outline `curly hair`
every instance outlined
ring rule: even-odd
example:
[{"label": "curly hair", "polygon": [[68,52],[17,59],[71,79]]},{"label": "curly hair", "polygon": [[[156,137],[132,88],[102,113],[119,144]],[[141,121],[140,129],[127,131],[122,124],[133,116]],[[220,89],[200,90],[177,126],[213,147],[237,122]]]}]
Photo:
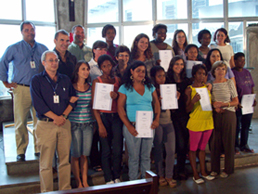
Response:
[{"label": "curly hair", "polygon": [[184,68],[183,69],[180,73],[180,78],[183,79],[186,77],[186,65],[184,60],[182,56],[178,55],[175,56],[175,58],[174,56],[170,62],[169,67],[167,73],[167,79],[165,79],[171,83],[174,83],[175,82],[174,75],[175,74],[173,68],[174,64],[175,66],[176,61],[181,60],[182,60],[184,64]]},{"label": "curly hair", "polygon": [[175,31],[174,34],[172,43],[172,47],[175,53],[175,55],[176,55],[180,54],[178,53],[180,49],[176,40],[177,35],[181,32],[184,33],[185,37],[185,42],[183,46],[184,46],[184,48],[188,45],[187,38],[185,32],[181,29],[179,29]]},{"label": "curly hair", "polygon": [[147,38],[148,40],[148,48],[144,51],[144,55],[145,55],[147,59],[151,59],[153,56],[151,49],[150,42],[149,43],[149,38],[146,34],[142,33],[140,33],[140,34],[136,36],[133,42],[131,49],[131,53],[132,59],[137,59],[139,58],[138,47],[138,42],[139,42],[141,38]]},{"label": "curly hair", "polygon": [[[88,63],[89,62],[84,61],[86,60],[81,60],[79,61],[78,61],[73,72],[71,82],[73,83],[77,83],[78,81],[78,73],[79,69],[82,64],[86,64],[86,65],[89,69],[90,71],[90,67]],[[90,74],[87,79],[86,78],[85,83],[90,82]]]},{"label": "curly hair", "polygon": [[116,35],[116,30],[114,26],[110,24],[108,24],[104,26],[102,30],[102,37],[105,38],[106,36],[106,34],[109,29],[113,29]]},{"label": "curly hair", "polygon": [[198,41],[201,45],[201,40],[204,34],[209,34],[211,38],[211,36],[212,36],[209,30],[205,29],[201,30],[198,34]]},{"label": "curly hair", "polygon": [[159,29],[165,29],[166,33],[167,31],[167,26],[163,24],[157,24],[153,27],[152,32],[153,38],[155,35],[155,33],[157,33]]},{"label": "curly hair", "polygon": [[213,39],[215,43],[216,41],[216,36],[219,31],[224,33],[226,37],[225,41],[223,42],[226,43],[230,43],[230,41],[227,30],[224,28],[219,28],[219,30],[218,28],[214,34],[214,35]]},{"label": "curly hair", "polygon": [[137,68],[141,66],[144,66],[145,68],[145,78],[144,85],[145,85],[150,89],[152,87],[151,80],[148,76],[147,73],[146,65],[141,61],[135,61],[131,64],[133,65],[128,66],[126,70],[125,71],[124,76],[123,74],[122,84],[124,84],[126,89],[129,90],[129,88],[132,92],[133,88],[133,80],[131,78],[131,70],[135,70]]},{"label": "curly hair", "polygon": [[192,74],[192,78],[194,78],[194,74],[195,76],[196,74],[199,69],[203,69],[205,72],[206,77],[208,73],[206,66],[205,68],[205,65],[201,64],[198,64],[193,66],[191,74]]},{"label": "curly hair", "polygon": [[205,61],[205,65],[209,73],[210,69],[211,71],[212,65],[210,61],[210,57],[213,51],[218,51],[220,55],[220,60],[223,61],[223,58],[221,53],[219,49],[215,48],[213,49],[211,49],[208,53]]}]

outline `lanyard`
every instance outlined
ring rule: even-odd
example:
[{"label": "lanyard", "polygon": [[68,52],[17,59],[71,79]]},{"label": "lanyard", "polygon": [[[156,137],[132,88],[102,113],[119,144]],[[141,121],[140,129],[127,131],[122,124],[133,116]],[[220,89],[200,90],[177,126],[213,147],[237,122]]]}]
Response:
[{"label": "lanyard", "polygon": [[35,51],[36,47],[35,49],[35,44],[33,48],[32,47],[31,56],[31,61],[34,61],[34,58],[33,58]]},{"label": "lanyard", "polygon": [[54,95],[56,95],[56,90],[58,86],[58,81],[57,83],[55,87],[55,89],[53,86],[50,81],[48,77],[46,76],[47,81],[49,82],[54,92]]}]

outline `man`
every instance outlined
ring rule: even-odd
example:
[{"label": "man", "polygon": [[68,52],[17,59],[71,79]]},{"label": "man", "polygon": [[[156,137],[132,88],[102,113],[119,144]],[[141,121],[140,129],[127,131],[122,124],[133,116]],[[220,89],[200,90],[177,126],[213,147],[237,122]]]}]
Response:
[{"label": "man", "polygon": [[108,46],[106,42],[102,41],[97,41],[95,42],[94,42],[92,50],[93,56],[93,57],[89,62],[90,68],[90,72],[91,82],[93,82],[93,80],[97,78],[97,77],[102,75],[102,72],[99,67],[97,63],[99,56],[104,55],[102,54],[107,54],[107,48]]},{"label": "man", "polygon": [[76,56],[77,60],[77,61],[82,60],[84,60],[88,62],[92,57],[92,49],[88,47],[84,44],[85,34],[85,30],[83,26],[79,25],[76,25],[72,27],[73,38],[73,42],[69,45],[68,49],[72,54]]},{"label": "man", "polygon": [[59,161],[58,171],[59,177],[59,190],[65,190],[70,189],[70,168],[69,157],[71,141],[71,126],[70,121],[66,118],[75,105],[75,101],[77,100],[76,93],[69,78],[65,75],[57,73],[59,59],[57,55],[54,51],[45,51],[42,55],[41,61],[45,69],[46,70],[34,76],[31,82],[31,91],[32,102],[36,111],[38,120],[36,128],[36,134],[38,146],[40,150],[40,178],[41,192],[53,191],[53,185],[52,162],[55,150],[57,150]]},{"label": "man", "polygon": [[[60,30],[58,30],[55,34],[54,40],[55,46],[54,51],[57,53],[59,61],[59,66],[57,71],[62,74],[63,74],[67,75],[70,79],[72,78],[72,74],[74,70],[77,60],[75,56],[73,55],[67,50],[70,43],[69,39],[69,35],[68,32],[62,29]],[[41,63],[39,72],[41,72],[45,69],[44,68]]]},{"label": "man", "polygon": [[[16,139],[17,157],[17,161],[25,161],[25,155],[28,143],[27,118],[30,110],[33,120],[33,127],[35,127],[36,121],[36,116],[34,108],[32,107],[31,98],[29,94],[30,83],[32,76],[38,72],[39,66],[40,58],[43,52],[47,50],[46,46],[35,41],[35,25],[30,21],[23,21],[20,26],[21,33],[23,37],[23,40],[12,45],[7,48],[4,54],[1,59],[0,64],[0,79],[6,87],[13,91],[14,114]],[[12,62],[13,66],[13,74],[11,79],[11,83],[8,82],[8,77],[9,63]],[[39,156],[39,150],[37,149],[36,140],[33,132],[34,140],[34,151],[36,156]]]}]

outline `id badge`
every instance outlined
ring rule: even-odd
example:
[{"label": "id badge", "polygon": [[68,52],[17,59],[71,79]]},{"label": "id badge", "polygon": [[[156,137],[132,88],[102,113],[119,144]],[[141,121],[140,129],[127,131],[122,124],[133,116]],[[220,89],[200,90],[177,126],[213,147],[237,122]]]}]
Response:
[{"label": "id badge", "polygon": [[54,95],[53,97],[54,103],[59,103],[59,95]]},{"label": "id badge", "polygon": [[32,69],[36,68],[35,61],[30,61],[30,65]]}]

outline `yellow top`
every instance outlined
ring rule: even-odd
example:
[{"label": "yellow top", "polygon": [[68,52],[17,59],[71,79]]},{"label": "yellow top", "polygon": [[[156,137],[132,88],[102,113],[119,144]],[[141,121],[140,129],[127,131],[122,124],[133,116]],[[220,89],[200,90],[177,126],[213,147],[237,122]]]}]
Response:
[{"label": "yellow top", "polygon": [[[214,127],[212,112],[213,111],[203,111],[200,104],[200,101],[199,101],[195,103],[193,109],[190,114],[190,117],[187,124],[187,128],[192,131],[197,132],[199,132],[213,129]],[[191,98],[192,100],[196,93],[196,89],[194,87],[190,86],[189,86],[192,90],[191,94]],[[211,103],[211,95],[209,89],[208,92]],[[203,86],[199,88],[206,88],[206,86]]]}]

